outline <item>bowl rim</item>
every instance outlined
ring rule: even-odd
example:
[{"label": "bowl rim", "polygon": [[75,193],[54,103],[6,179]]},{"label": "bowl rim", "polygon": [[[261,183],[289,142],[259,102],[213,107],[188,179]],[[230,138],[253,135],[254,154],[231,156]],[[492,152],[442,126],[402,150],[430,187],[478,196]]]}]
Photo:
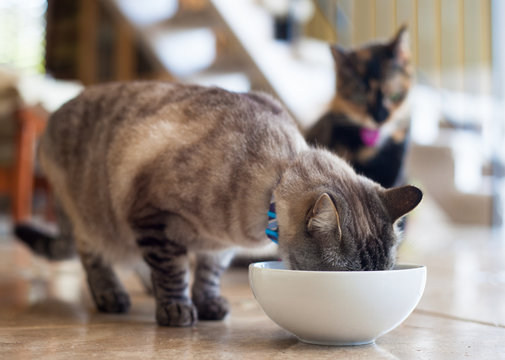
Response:
[{"label": "bowl rim", "polygon": [[400,263],[395,265],[395,269],[391,270],[373,270],[367,271],[363,270],[357,271],[318,271],[300,270],[280,269],[263,266],[260,265],[271,264],[278,264],[284,261],[263,261],[249,264],[249,270],[256,269],[275,272],[295,273],[316,274],[371,274],[375,273],[378,274],[403,272],[404,271],[418,271],[421,269],[426,269],[426,266],[424,265],[405,263]]}]

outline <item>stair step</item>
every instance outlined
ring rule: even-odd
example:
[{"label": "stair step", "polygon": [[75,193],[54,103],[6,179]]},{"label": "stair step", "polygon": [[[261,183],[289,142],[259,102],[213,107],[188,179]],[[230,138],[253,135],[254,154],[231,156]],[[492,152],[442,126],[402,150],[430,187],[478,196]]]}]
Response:
[{"label": "stair step", "polygon": [[274,40],[272,35],[273,21],[271,16],[253,0],[230,1],[224,0],[209,0],[226,25],[229,31],[236,39],[247,55],[250,63],[255,67],[270,89],[264,89],[272,92],[283,102],[298,121],[302,127],[308,127],[324,109],[334,93],[334,74],[330,51],[327,44],[321,42],[311,47],[313,54],[317,52],[316,61],[323,60],[314,67],[314,57],[307,59],[300,55],[305,51],[297,52],[292,46]]},{"label": "stair step", "polygon": [[[483,175],[477,170],[470,171],[470,175],[465,176],[461,168],[466,159],[457,159],[450,140],[453,135],[442,130],[442,136],[432,145],[424,145],[412,143],[407,161],[407,173],[411,182],[418,183],[426,192],[430,194],[453,222],[480,225],[489,225],[491,220],[492,188],[491,177]],[[478,175],[479,179],[471,179],[474,173]],[[460,182],[466,179],[466,185]],[[467,181],[471,182],[469,187]]]},{"label": "stair step", "polygon": [[239,92],[248,92],[251,88],[251,83],[246,73],[238,71],[232,72],[222,72],[210,70],[206,70],[204,71],[185,78],[181,81],[188,83],[193,83],[208,86],[216,86],[230,91]]},{"label": "stair step", "polygon": [[216,38],[214,32],[209,28],[194,28],[190,29],[184,28],[180,29],[166,26],[157,26],[144,30],[145,41],[170,73],[177,77],[184,77],[200,71],[212,65],[216,58]]},{"label": "stair step", "polygon": [[178,0],[106,0],[113,5],[135,26],[143,27],[158,23],[173,18],[177,12],[178,8]]},{"label": "stair step", "polygon": [[212,27],[219,23],[219,19],[210,7],[197,11],[180,9],[174,16],[162,22],[170,26],[173,26],[181,28],[202,27]]},{"label": "stair step", "polygon": [[463,223],[477,225],[483,225],[487,226],[491,225],[492,213],[492,205],[493,197],[490,195],[485,195],[478,193],[456,193],[454,194],[450,194],[442,198],[436,199],[439,204],[445,211],[451,220],[457,223]]},{"label": "stair step", "polygon": [[415,143],[411,144],[406,163],[406,171],[410,179],[420,182],[431,193],[436,197],[448,191],[454,191],[454,158],[452,150],[448,146],[422,145]]}]

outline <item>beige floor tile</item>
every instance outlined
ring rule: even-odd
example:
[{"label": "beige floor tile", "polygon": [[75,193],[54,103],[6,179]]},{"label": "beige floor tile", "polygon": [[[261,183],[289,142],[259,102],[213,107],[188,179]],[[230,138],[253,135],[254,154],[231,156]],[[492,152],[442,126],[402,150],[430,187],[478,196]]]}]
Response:
[{"label": "beige floor tile", "polygon": [[[79,267],[74,267],[73,274],[68,263],[66,272],[59,266],[48,268],[50,278],[10,278],[17,283],[26,285],[11,289],[12,301],[6,301],[2,290],[3,307],[0,311],[0,353],[2,358],[17,359],[49,358],[53,359],[108,358],[142,358],[219,359],[296,358],[397,359],[460,359],[467,356],[494,359],[499,354],[505,354],[505,329],[427,314],[423,311],[417,311],[399,328],[377,340],[375,345],[343,348],[316,346],[304,344],[269,320],[257,305],[247,285],[247,275],[245,270],[234,270],[227,274],[224,280],[224,292],[232,304],[232,313],[224,322],[202,322],[193,328],[185,329],[162,328],[155,325],[153,299],[143,294],[133,281],[128,282],[132,295],[133,307],[128,315],[106,315],[97,313],[93,308],[84,286],[76,287],[78,295],[74,300],[65,300],[53,281],[60,276],[73,276],[76,282],[82,281]],[[2,278],[2,285],[10,282]]]},{"label": "beige floor tile", "polygon": [[439,221],[431,227],[429,206],[410,219],[406,239],[401,248],[399,261],[426,264],[428,268],[427,288],[418,309],[398,328],[378,339],[375,345],[352,347],[324,347],[304,344],[276,325],[261,311],[249,288],[246,269],[233,269],[226,274],[223,281],[223,291],[232,305],[231,315],[221,322],[202,322],[192,328],[163,328],[156,325],[154,318],[154,300],[143,293],[141,286],[131,272],[122,271],[121,275],[132,297],[132,310],[126,315],[108,315],[97,313],[94,309],[87,290],[80,264],[76,261],[53,264],[33,256],[22,246],[9,239],[0,240],[0,359],[136,359],[140,358],[173,359],[343,359],[505,359],[505,291],[504,276],[505,266],[503,246],[491,240],[489,230],[474,228],[457,228]]},{"label": "beige floor tile", "polygon": [[418,308],[436,314],[444,314],[463,319],[469,319],[496,325],[505,326],[505,239],[497,239],[496,234],[486,227],[457,226],[440,220],[443,216],[438,213],[429,200],[422,210],[414,215],[410,222],[405,240],[400,249],[400,262],[423,264],[427,266],[428,273],[425,293]]}]

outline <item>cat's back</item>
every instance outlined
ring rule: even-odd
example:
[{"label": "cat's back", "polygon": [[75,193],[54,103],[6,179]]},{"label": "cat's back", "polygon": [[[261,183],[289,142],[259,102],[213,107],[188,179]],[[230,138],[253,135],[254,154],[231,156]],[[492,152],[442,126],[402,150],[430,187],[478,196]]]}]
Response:
[{"label": "cat's back", "polygon": [[219,88],[163,82],[133,82],[129,83],[115,83],[88,87],[77,97],[65,104],[51,116],[42,143],[43,151],[50,153],[55,160],[64,166],[82,162],[82,157],[89,155],[89,148],[92,144],[95,151],[105,151],[115,142],[129,141],[130,145],[136,136],[143,138],[166,136],[173,137],[174,145],[180,140],[198,136],[207,132],[209,128],[219,123],[220,127],[234,131],[245,132],[264,127],[288,126],[296,126],[282,106],[270,96],[260,93],[233,93]]},{"label": "cat's back", "polygon": [[[276,175],[281,159],[291,158],[302,148],[307,146],[290,115],[276,100],[263,93],[233,93],[218,88],[156,82],[137,82],[90,87],[79,96],[66,104],[51,117],[40,147],[41,166],[61,199],[68,199],[66,209],[75,208],[79,218],[97,228],[107,228],[111,235],[122,226],[116,224],[130,198],[138,178],[164,178],[161,182],[187,188],[187,181],[182,177],[206,172],[208,177],[198,177],[208,180],[210,176],[221,184],[224,180],[246,183],[242,180],[258,176],[257,168],[268,169],[272,180]],[[244,176],[224,176],[234,169],[240,169]],[[210,186],[209,180],[201,186]],[[198,192],[211,191],[200,188]]]},{"label": "cat's back", "polygon": [[133,82],[129,83],[114,83],[87,87],[81,94],[66,103],[51,116],[42,140],[41,151],[51,155],[60,165],[75,163],[90,145],[96,146],[100,143],[110,143],[117,129],[137,123],[138,124],[156,114],[162,107],[179,102],[194,95],[198,90],[193,87],[169,83],[155,82]]}]

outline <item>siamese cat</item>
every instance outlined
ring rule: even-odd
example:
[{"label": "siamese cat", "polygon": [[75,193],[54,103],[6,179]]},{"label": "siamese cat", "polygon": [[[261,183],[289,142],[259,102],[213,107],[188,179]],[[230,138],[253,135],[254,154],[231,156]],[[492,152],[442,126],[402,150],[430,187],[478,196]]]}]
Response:
[{"label": "siamese cat", "polygon": [[[399,236],[395,228],[398,219],[410,211],[421,201],[422,191],[412,186],[387,189],[356,173],[345,161],[326,150],[309,146],[288,113],[279,102],[264,93],[233,93],[218,88],[156,82],[136,82],[103,85],[88,88],[52,115],[39,146],[39,161],[52,187],[58,206],[59,236],[53,238],[28,225],[19,225],[16,234],[37,253],[53,259],[65,258],[77,251],[85,269],[90,290],[98,309],[105,312],[126,312],[130,306],[129,296],[114,273],[113,263],[135,263],[141,257],[150,268],[158,324],[169,326],[191,326],[199,319],[218,320],[228,314],[229,304],[220,294],[220,277],[227,267],[235,248],[263,246],[269,242],[266,232],[278,243],[280,255],[290,270],[382,270],[393,268]],[[188,253],[195,253],[196,263],[190,294]],[[274,228],[269,226],[269,217],[273,212],[277,223]]]}]

